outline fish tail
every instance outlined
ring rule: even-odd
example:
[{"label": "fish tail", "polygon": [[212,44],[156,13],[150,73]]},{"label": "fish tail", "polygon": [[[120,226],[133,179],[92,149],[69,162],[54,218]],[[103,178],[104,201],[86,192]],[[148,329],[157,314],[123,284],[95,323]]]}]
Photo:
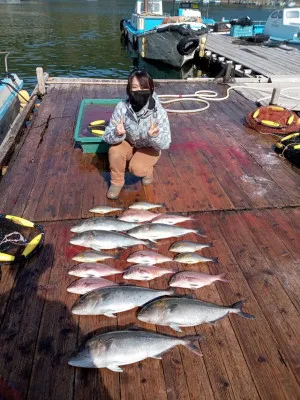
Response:
[{"label": "fish tail", "polygon": [[229,281],[231,280],[225,279],[225,277],[227,273],[222,273],[218,275],[217,276],[219,281],[226,282],[231,282]]},{"label": "fish tail", "polygon": [[194,335],[190,336],[187,336],[183,337],[184,345],[186,347],[194,353],[200,356],[204,356],[203,355],[201,351],[194,343],[195,342],[203,340],[201,339],[203,338],[199,335]]},{"label": "fish tail", "polygon": [[218,258],[217,257],[213,257],[212,259],[211,257],[211,262],[214,263],[218,263]]},{"label": "fish tail", "polygon": [[208,247],[208,248],[213,246],[213,244],[212,243],[208,243],[207,242],[206,247]]},{"label": "fish tail", "polygon": [[177,266],[172,266],[171,265],[170,270],[174,272],[174,273],[179,272],[180,268]]},{"label": "fish tail", "polygon": [[199,229],[194,229],[193,232],[199,236],[206,237],[206,235],[204,235],[204,233],[203,229],[197,228]]},{"label": "fish tail", "polygon": [[119,259],[120,257],[120,253],[116,253],[118,254],[114,254],[112,255],[113,259]]},{"label": "fish tail", "polygon": [[248,314],[244,312],[243,312],[242,308],[245,302],[245,300],[243,300],[238,302],[237,302],[232,305],[231,307],[234,309],[239,310],[237,313],[239,315],[245,318],[250,319],[255,319],[256,317],[252,315]]}]

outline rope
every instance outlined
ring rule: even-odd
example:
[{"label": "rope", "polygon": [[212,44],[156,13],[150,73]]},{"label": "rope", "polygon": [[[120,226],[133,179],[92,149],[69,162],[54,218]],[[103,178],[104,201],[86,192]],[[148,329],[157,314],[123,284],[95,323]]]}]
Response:
[{"label": "rope", "polygon": [[[261,88],[255,88],[243,85],[237,86],[232,86],[228,88],[225,97],[218,97],[219,94],[215,91],[207,90],[201,90],[197,91],[193,94],[189,94],[183,95],[182,94],[176,95],[158,95],[159,99],[170,99],[168,100],[159,100],[163,104],[168,104],[185,101],[195,101],[206,105],[199,108],[188,110],[176,110],[165,108],[167,112],[172,113],[192,113],[201,112],[207,110],[210,106],[209,102],[214,101],[223,101],[229,98],[229,91],[239,88],[262,91],[268,91],[271,89]],[[284,97],[290,99],[295,100],[300,102],[300,98],[297,98],[283,94],[279,97]],[[288,90],[298,90],[299,92],[300,87],[289,87],[281,90],[281,92]],[[271,95],[264,97],[259,99],[258,102],[271,98]]]}]

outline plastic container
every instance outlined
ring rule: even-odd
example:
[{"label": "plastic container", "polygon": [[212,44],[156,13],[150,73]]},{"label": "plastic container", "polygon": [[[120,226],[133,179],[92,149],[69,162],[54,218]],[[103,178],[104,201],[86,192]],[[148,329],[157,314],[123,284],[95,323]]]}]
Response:
[{"label": "plastic container", "polygon": [[230,31],[230,36],[237,37],[246,37],[253,36],[253,26],[248,26],[232,25]]},{"label": "plastic container", "polygon": [[81,103],[77,119],[74,136],[75,142],[82,147],[84,153],[107,153],[110,145],[103,141],[103,136],[94,135],[88,127],[90,123],[96,120],[105,120],[105,124],[98,129],[104,130],[110,119],[113,111],[116,105],[122,99],[84,99]]}]

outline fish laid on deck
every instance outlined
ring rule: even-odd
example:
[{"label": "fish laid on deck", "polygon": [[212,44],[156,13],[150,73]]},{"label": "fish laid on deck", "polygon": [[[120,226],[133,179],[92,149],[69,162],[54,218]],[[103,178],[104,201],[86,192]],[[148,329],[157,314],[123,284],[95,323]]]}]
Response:
[{"label": "fish laid on deck", "polygon": [[69,269],[68,273],[71,275],[84,278],[100,277],[113,275],[118,274],[123,272],[121,271],[108,265],[103,264],[99,263],[91,263],[87,262],[89,263],[82,263],[75,266],[70,269]]},{"label": "fish laid on deck", "polygon": [[169,296],[174,294],[174,290],[157,290],[135,286],[115,286],[95,290],[83,296],[75,302],[71,310],[73,314],[82,315],[104,315],[110,317],[115,317],[115,313],[126,311],[143,305],[153,299],[163,296]]},{"label": "fish laid on deck", "polygon": [[180,327],[190,327],[205,323],[213,323],[225,317],[230,313],[237,314],[245,318],[252,319],[256,317],[243,312],[242,308],[245,301],[240,301],[230,306],[223,306],[194,299],[181,297],[182,298],[172,297],[153,301],[142,308],[138,315],[138,319],[144,322],[171,327],[176,331],[181,332]]},{"label": "fish laid on deck", "polygon": [[222,273],[218,275],[212,275],[199,272],[191,271],[183,271],[179,272],[171,278],[170,283],[169,282],[170,287],[178,287],[192,289],[197,289],[205,286],[210,285],[216,281],[229,282],[228,280],[223,277],[227,274],[226,273]]},{"label": "fish laid on deck", "polygon": [[214,257],[211,258],[202,256],[196,253],[189,252],[187,253],[181,253],[175,256],[174,259],[175,262],[186,264],[195,264],[205,262],[209,262],[216,263],[218,262],[218,258]]},{"label": "fish laid on deck", "polygon": [[170,247],[169,250],[169,251],[178,253],[182,253],[195,252],[203,249],[204,248],[208,248],[212,246],[212,243],[209,243],[205,244],[189,241],[181,241],[173,243]]},{"label": "fish laid on deck", "polygon": [[101,218],[90,218],[82,221],[78,224],[71,228],[71,232],[78,233],[95,230],[110,231],[125,232],[136,227],[140,224],[130,222],[126,222],[112,217],[103,217]]},{"label": "fish laid on deck", "polygon": [[145,210],[135,209],[129,209],[131,210],[126,210],[118,219],[123,221],[130,222],[141,222],[139,223],[145,222],[149,222],[162,214],[158,213],[153,213],[149,211]]},{"label": "fish laid on deck", "polygon": [[119,208],[115,207],[100,205],[101,206],[97,206],[89,210],[90,212],[94,213],[105,214],[118,211],[122,211],[123,209],[124,208]]},{"label": "fish laid on deck", "polygon": [[115,259],[119,258],[119,255],[111,255],[100,252],[93,250],[88,250],[79,253],[71,259],[74,261],[81,262],[83,263],[88,262],[99,262],[103,261],[107,259]]},{"label": "fish laid on deck", "polygon": [[139,240],[131,236],[123,234],[108,231],[94,230],[80,233],[76,236],[70,240],[70,243],[76,245],[91,248],[95,250],[112,249],[121,248],[125,248],[137,245],[144,245],[151,248],[154,246],[146,241]]},{"label": "fish laid on deck", "polygon": [[164,275],[169,274],[173,274],[179,270],[176,267],[170,268],[157,267],[153,265],[147,264],[137,264],[132,266],[125,270],[123,274],[123,278],[126,279],[145,281],[151,280]]},{"label": "fish laid on deck", "polygon": [[158,264],[166,262],[171,262],[174,260],[173,259],[167,256],[157,253],[153,251],[147,251],[143,250],[145,251],[138,251],[130,254],[128,258],[127,257],[127,262],[131,262],[139,264],[149,264],[153,265],[154,264]]},{"label": "fish laid on deck", "polygon": [[69,361],[69,365],[85,368],[106,368],[116,372],[122,372],[121,365],[128,365],[149,358],[161,359],[162,354],[174,347],[178,345],[182,345],[186,347],[194,353],[198,355],[202,355],[198,347],[194,346],[194,342],[199,341],[201,337],[197,335],[193,336],[188,336],[179,338],[140,330],[129,330],[127,331],[117,331],[103,334],[89,340],[85,345],[85,347],[72,357]]},{"label": "fish laid on deck", "polygon": [[67,290],[68,292],[82,295],[94,290],[105,287],[118,285],[114,282],[106,279],[100,278],[82,278],[73,282],[68,286]]},{"label": "fish laid on deck", "polygon": [[200,236],[203,236],[203,231],[200,229],[192,229],[184,228],[166,224],[157,223],[153,224],[151,223],[136,227],[127,231],[128,235],[132,236],[139,239],[147,239],[153,241],[160,239],[182,236],[189,233],[193,233]]}]

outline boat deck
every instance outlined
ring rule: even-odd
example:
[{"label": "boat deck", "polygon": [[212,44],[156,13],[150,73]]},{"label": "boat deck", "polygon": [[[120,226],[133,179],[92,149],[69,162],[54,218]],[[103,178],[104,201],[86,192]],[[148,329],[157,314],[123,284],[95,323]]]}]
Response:
[{"label": "boat deck", "polygon": [[270,47],[263,45],[255,45],[230,36],[214,34],[211,33],[207,35],[207,40],[205,49],[218,56],[224,57],[228,60],[232,60],[236,64],[252,72],[251,74],[261,75],[270,79],[279,75],[289,77],[300,75],[300,50],[288,46]]},{"label": "boat deck", "polygon": [[[1,326],[0,395],[10,384],[22,399],[112,400],[281,399],[300,399],[300,320],[299,316],[300,304],[299,264],[300,252],[300,173],[287,162],[277,157],[271,148],[276,138],[259,134],[244,126],[244,115],[255,108],[254,104],[233,91],[229,100],[212,104],[208,111],[198,114],[170,115],[172,142],[170,149],[164,152],[155,169],[153,186],[144,188],[140,181],[129,175],[119,201],[108,201],[105,197],[109,179],[107,156],[86,154],[74,148],[73,136],[79,105],[83,98],[121,98],[126,90],[124,84],[78,84],[75,79],[70,83],[51,85],[31,125],[16,150],[0,183],[1,213],[21,216],[44,225],[46,235],[44,249],[22,267],[2,266],[2,280],[0,284],[0,320]],[[119,314],[117,318],[73,316],[70,310],[77,296],[66,291],[67,286],[75,279],[66,273],[73,263],[70,258],[80,250],[68,244],[71,235],[69,229],[77,220],[91,216],[88,209],[100,203],[126,207],[137,200],[166,203],[165,212],[194,212],[195,220],[185,226],[202,227],[208,237],[201,240],[213,243],[213,247],[203,250],[204,255],[218,257],[219,264],[201,264],[184,268],[213,273],[226,272],[229,283],[220,282],[194,292],[199,299],[227,305],[245,298],[245,311],[256,316],[256,320],[246,320],[234,314],[214,325],[205,325],[194,328],[183,328],[184,333],[176,333],[170,329],[141,323],[135,317],[136,310]],[[150,359],[125,367],[122,374],[106,370],[78,369],[68,366],[67,359],[83,340],[98,333],[134,325],[168,334],[183,336],[197,333],[203,336],[201,347],[204,357],[198,357],[185,348],[179,347],[166,353],[161,360]],[[224,94],[225,86],[210,83],[158,82],[156,91],[161,94],[190,93],[203,89],[216,90]],[[168,279],[163,277],[143,284],[155,288],[168,288]],[[125,270],[127,255],[138,248],[121,251],[120,260],[111,264]],[[173,239],[158,242],[158,251],[166,255]],[[187,102],[179,105],[181,109],[192,105]],[[118,274],[114,280],[122,282]],[[191,294],[181,290],[179,294]]]}]

